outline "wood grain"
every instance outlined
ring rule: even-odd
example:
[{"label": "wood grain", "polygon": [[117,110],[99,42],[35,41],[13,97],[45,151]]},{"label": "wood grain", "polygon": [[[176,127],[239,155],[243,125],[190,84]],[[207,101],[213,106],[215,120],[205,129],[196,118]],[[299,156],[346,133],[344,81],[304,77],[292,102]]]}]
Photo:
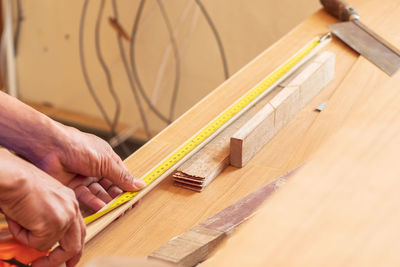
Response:
[{"label": "wood grain", "polygon": [[[398,193],[400,169],[398,162],[398,152],[400,148],[400,74],[390,78],[361,56],[350,73],[352,78],[346,79],[335,94],[347,92],[347,96],[354,95],[351,107],[339,128],[313,156],[311,161],[295,175],[291,181],[267,202],[257,216],[231,238],[215,257],[208,262],[204,266],[372,266],[398,266],[400,262],[398,254],[400,233],[398,226],[400,222],[399,197]],[[331,104],[326,111],[336,109]]]}]

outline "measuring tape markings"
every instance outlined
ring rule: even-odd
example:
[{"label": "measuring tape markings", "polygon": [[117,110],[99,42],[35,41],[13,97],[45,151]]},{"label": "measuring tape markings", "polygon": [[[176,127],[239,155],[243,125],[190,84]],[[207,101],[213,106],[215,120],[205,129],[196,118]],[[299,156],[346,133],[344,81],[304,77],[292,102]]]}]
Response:
[{"label": "measuring tape markings", "polygon": [[[179,148],[147,174],[143,179],[148,186],[151,183],[159,177],[200,144],[243,109],[247,106],[281,78],[324,40],[328,37],[324,36],[322,37],[317,37],[303,48],[300,52],[295,55],[273,72],[271,74],[233,104],[229,108],[207,125],[197,134]],[[91,215],[84,218],[85,223],[88,224],[104,215],[121,205],[134,198],[139,192],[125,192],[115,200],[103,209]]]}]

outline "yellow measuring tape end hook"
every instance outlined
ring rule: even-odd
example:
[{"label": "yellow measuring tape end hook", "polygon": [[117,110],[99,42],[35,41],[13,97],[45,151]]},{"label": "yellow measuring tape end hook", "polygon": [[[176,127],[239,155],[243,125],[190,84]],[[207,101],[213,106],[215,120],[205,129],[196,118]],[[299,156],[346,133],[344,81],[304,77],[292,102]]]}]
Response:
[{"label": "yellow measuring tape end hook", "polygon": [[[143,179],[146,183],[148,185],[159,177],[173,166],[186,155],[219,129],[223,125],[233,118],[237,114],[257,98],[264,94],[268,93],[268,89],[272,89],[275,84],[305,57],[319,45],[331,38],[330,33],[321,37],[318,37],[311,41],[296,54],[269,75],[257,85],[238,100],[220,115],[206,126],[198,133],[174,152],[167,158],[145,175]],[[112,210],[134,198],[139,192],[125,192],[108,205],[101,210],[83,219],[87,225],[88,224],[108,213]]]}]

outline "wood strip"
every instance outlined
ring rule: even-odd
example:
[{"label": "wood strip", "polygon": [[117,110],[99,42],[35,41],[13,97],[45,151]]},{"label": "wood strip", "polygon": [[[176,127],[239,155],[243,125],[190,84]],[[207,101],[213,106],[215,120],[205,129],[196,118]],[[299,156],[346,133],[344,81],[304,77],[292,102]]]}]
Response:
[{"label": "wood strip", "polygon": [[241,168],[278,132],[294,118],[302,108],[328,84],[334,77],[335,55],[330,52],[324,52],[311,60],[310,64],[301,72],[278,94],[263,108],[259,111],[250,119],[236,132],[232,136],[230,140],[230,165]]}]

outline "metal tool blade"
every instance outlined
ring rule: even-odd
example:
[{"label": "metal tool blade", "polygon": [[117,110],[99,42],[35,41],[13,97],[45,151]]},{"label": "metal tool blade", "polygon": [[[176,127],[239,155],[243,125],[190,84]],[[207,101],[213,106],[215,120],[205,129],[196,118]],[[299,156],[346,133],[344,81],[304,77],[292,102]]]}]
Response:
[{"label": "metal tool blade", "polygon": [[371,30],[356,19],[348,22],[344,22],[329,26],[333,33],[334,34],[353,49],[365,57],[380,68],[389,75],[392,76],[400,67],[400,54],[397,49],[385,41]]}]

